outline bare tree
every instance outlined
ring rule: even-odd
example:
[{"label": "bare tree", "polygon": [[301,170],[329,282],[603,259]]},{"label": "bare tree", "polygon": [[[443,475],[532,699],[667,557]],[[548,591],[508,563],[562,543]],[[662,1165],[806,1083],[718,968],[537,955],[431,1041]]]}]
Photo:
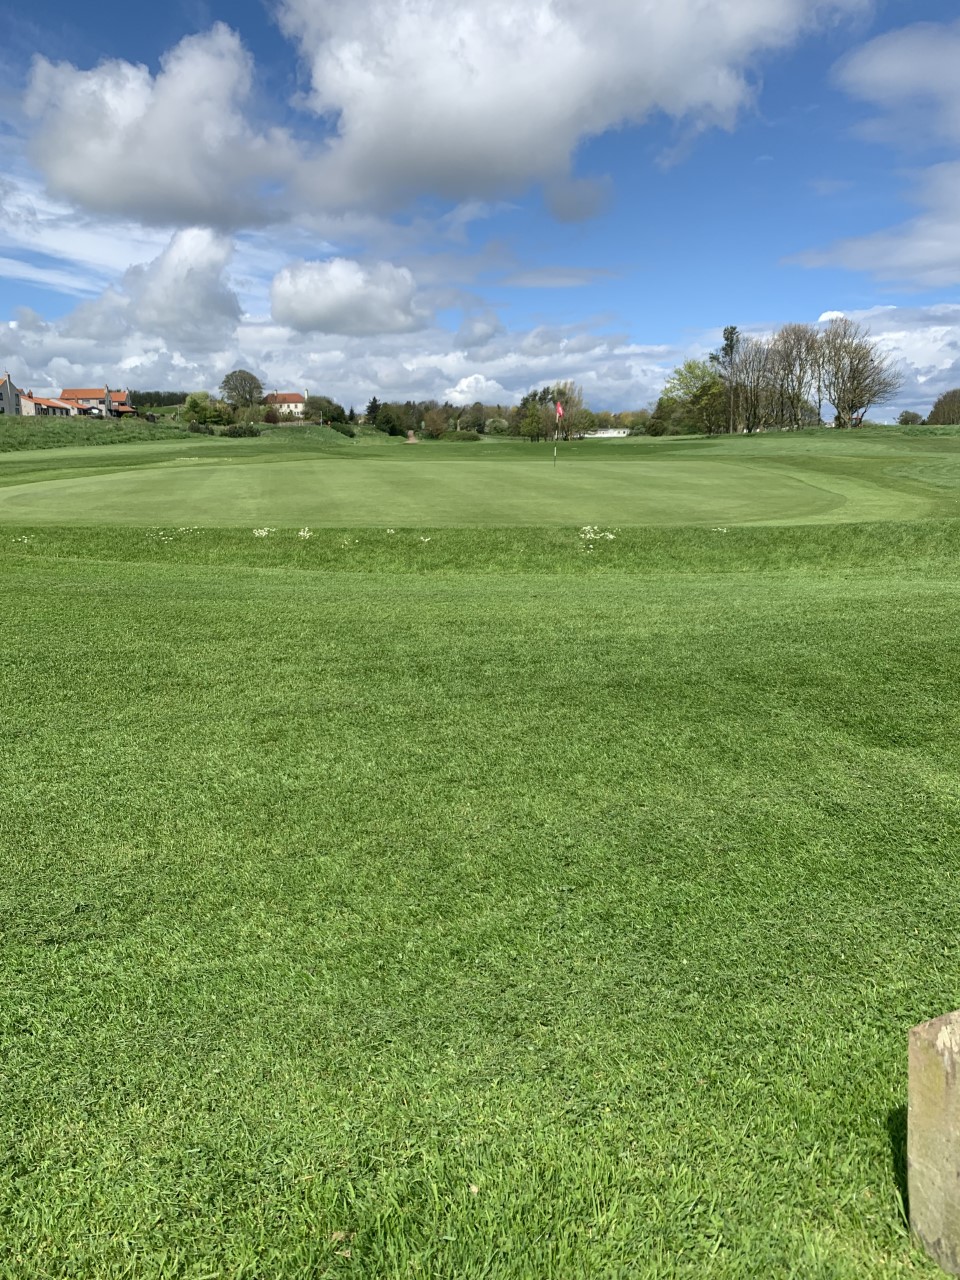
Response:
[{"label": "bare tree", "polygon": [[782,327],[775,336],[771,345],[771,377],[776,386],[778,407],[783,406],[779,416],[782,424],[794,429],[800,429],[804,423],[816,385],[818,373],[818,346],[819,334],[815,326],[803,324],[789,324]]},{"label": "bare tree", "polygon": [[865,328],[846,317],[835,317],[819,339],[823,356],[823,392],[836,411],[836,425],[843,428],[859,425],[870,405],[888,402],[900,389],[904,378],[888,356],[881,353]]},{"label": "bare tree", "polygon": [[771,346],[765,339],[751,338],[740,338],[731,367],[731,378],[736,390],[736,401],[738,412],[738,424],[749,434],[767,425],[770,417]]}]

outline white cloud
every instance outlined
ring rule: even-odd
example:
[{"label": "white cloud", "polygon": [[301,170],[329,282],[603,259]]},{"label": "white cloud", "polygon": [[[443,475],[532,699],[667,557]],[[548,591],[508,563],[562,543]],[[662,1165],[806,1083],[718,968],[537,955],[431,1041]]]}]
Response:
[{"label": "white cloud", "polygon": [[35,59],[25,106],[35,126],[31,154],[46,178],[51,193],[93,211],[135,217],[147,223],[237,226],[264,221],[269,215],[263,184],[285,180],[296,161],[292,144],[283,132],[256,133],[246,121],[244,110],[252,85],[253,63],[236,34],[220,22],[207,33],[186,38],[164,56],[159,74],[152,76],[146,67],[119,60],[108,60],[85,72],[68,63],[52,63],[40,55]]},{"label": "white cloud", "polygon": [[472,374],[459,380],[455,386],[446,390],[443,398],[458,407],[473,404],[479,401],[488,404],[511,404],[514,399],[513,394],[496,381],[481,374]]},{"label": "white cloud", "polygon": [[366,267],[353,260],[334,258],[327,261],[297,263],[283,269],[274,279],[271,291],[272,313],[275,320],[297,331],[350,335],[365,335],[408,332],[425,326],[427,316],[417,298],[415,281],[409,269],[382,262]]},{"label": "white cloud", "polygon": [[[282,0],[281,23],[298,41],[312,73],[311,107],[337,130],[328,151],[303,178],[327,199],[344,203],[389,203],[426,190],[450,198],[487,197],[538,181],[563,184],[579,141],[625,123],[640,122],[656,110],[698,125],[729,126],[753,96],[750,72],[759,54],[788,46],[818,24],[869,8],[867,0],[675,0],[669,5],[602,0],[586,5],[570,0],[469,0],[441,7],[432,0],[353,0]],[[569,216],[577,216],[576,204],[596,201],[597,189],[554,187]]]},{"label": "white cloud", "polygon": [[[858,131],[871,140],[914,148],[935,142],[955,153],[960,149],[960,80],[956,70],[960,63],[960,22],[921,23],[879,36],[854,52],[837,67],[838,83],[849,93],[882,112]],[[934,288],[960,283],[960,159],[950,159],[925,169],[918,177],[915,198],[923,211],[896,227],[842,240],[829,247],[802,255],[798,260],[809,266],[836,266],[871,272],[881,279]]]},{"label": "white cloud", "polygon": [[874,136],[911,140],[903,126],[913,130],[921,118],[923,125],[923,142],[927,141],[932,130],[952,143],[960,143],[960,84],[956,70],[960,63],[960,23],[959,19],[951,23],[923,22],[883,34],[862,46],[838,64],[835,74],[839,83],[848,93],[888,114],[873,124],[870,132]]},{"label": "white cloud", "polygon": [[[221,310],[204,348],[196,344],[188,317],[179,328],[174,314],[161,305],[167,292],[178,293],[188,314],[199,318],[220,289],[228,289],[227,274],[217,275],[228,251],[218,237],[209,243],[192,236],[173,244],[157,260],[93,303],[85,303],[61,320],[46,322],[27,310],[0,331],[0,344],[13,377],[23,386],[125,384],[139,388],[216,389],[225,373],[235,367],[253,368],[268,386],[284,389],[308,387],[348,405],[362,406],[374,393],[381,399],[448,399],[456,403],[515,403],[530,389],[568,379],[583,385],[587,401],[597,408],[630,409],[654,402],[672,368],[689,356],[701,357],[720,342],[719,331],[694,335],[683,346],[641,345],[585,328],[547,327],[512,332],[485,316],[483,337],[472,347],[450,331],[434,326],[412,333],[361,335],[299,333],[279,323],[234,318],[229,292],[220,296]],[[959,304],[920,308],[887,307],[848,314],[864,323],[903,366],[907,382],[894,407],[926,411],[941,392],[960,385],[960,308]],[[145,326],[149,310],[163,331]]]},{"label": "white cloud", "polygon": [[136,218],[153,225],[251,226],[314,210],[394,208],[427,193],[467,202],[465,209],[482,209],[484,200],[542,181],[555,216],[574,221],[594,214],[608,196],[608,179],[572,177],[572,160],[580,141],[659,111],[699,128],[730,125],[754,96],[753,69],[761,55],[789,46],[817,25],[869,8],[870,0],[677,0],[669,5],[598,0],[588,7],[572,0],[468,0],[442,7],[433,0],[353,0],[282,0],[279,19],[310,67],[312,91],[299,105],[314,112],[299,141],[286,129],[261,127],[254,122],[254,63],[237,34],[223,23],[181,41],[166,54],[156,75],[144,66],[113,58],[89,70],[36,57],[24,106],[33,124],[32,155],[54,195],[93,211]]}]

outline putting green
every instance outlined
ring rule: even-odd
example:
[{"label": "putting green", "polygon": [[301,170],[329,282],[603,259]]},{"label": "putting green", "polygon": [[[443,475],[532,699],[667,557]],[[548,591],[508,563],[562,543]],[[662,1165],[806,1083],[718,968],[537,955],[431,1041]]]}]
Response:
[{"label": "putting green", "polygon": [[255,440],[229,450],[155,446],[108,459],[102,450],[70,451],[58,471],[42,470],[8,475],[0,491],[0,521],[20,524],[123,523],[158,525],[471,526],[604,524],[631,525],[845,522],[956,515],[960,459],[951,440],[948,453],[921,459],[909,448],[873,447],[857,438],[833,439],[820,448],[798,448],[795,441],[724,441],[707,448],[636,447],[605,453],[603,445],[569,453],[553,468],[544,450],[473,446],[469,455],[435,448],[412,451],[279,453]]}]

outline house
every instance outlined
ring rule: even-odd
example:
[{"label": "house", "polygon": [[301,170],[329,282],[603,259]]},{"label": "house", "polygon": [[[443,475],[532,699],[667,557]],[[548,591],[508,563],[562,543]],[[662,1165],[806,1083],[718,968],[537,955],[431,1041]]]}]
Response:
[{"label": "house", "polygon": [[290,415],[297,418],[303,418],[305,410],[305,396],[299,393],[281,393],[275,392],[265,396],[264,403],[268,408],[274,408],[282,415]]},{"label": "house", "polygon": [[74,416],[75,410],[68,403],[53,397],[43,397],[35,395],[32,391],[28,391],[24,396],[21,392],[21,411],[24,416],[56,416],[61,417]]},{"label": "house", "polygon": [[107,386],[100,388],[65,388],[60,395],[59,399],[75,407],[75,412],[83,415],[121,417],[135,412],[130,402],[129,391],[111,391]]},{"label": "house", "polygon": [[33,391],[24,392],[15,386],[9,374],[5,373],[0,383],[0,414],[30,416],[71,416],[75,411],[69,404],[52,396],[43,397],[34,395]]},{"label": "house", "polygon": [[8,372],[5,372],[3,378],[0,382],[0,414],[11,415],[20,415],[22,411],[21,392],[13,383]]}]

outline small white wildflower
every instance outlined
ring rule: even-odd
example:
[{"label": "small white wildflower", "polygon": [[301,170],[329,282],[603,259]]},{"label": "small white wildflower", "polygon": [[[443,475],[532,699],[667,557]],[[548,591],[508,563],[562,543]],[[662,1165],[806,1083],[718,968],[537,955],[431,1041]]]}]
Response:
[{"label": "small white wildflower", "polygon": [[313,536],[312,531],[307,527],[299,529],[298,536],[301,539],[308,539]]},{"label": "small white wildflower", "polygon": [[424,543],[431,541],[431,538],[428,536],[421,536],[420,541]]},{"label": "small white wildflower", "polygon": [[260,538],[265,538],[271,533],[275,531],[275,529],[267,527],[252,530],[254,536]]},{"label": "small white wildflower", "polygon": [[390,534],[394,534],[396,532],[395,530],[391,528],[386,530],[386,533]]}]

